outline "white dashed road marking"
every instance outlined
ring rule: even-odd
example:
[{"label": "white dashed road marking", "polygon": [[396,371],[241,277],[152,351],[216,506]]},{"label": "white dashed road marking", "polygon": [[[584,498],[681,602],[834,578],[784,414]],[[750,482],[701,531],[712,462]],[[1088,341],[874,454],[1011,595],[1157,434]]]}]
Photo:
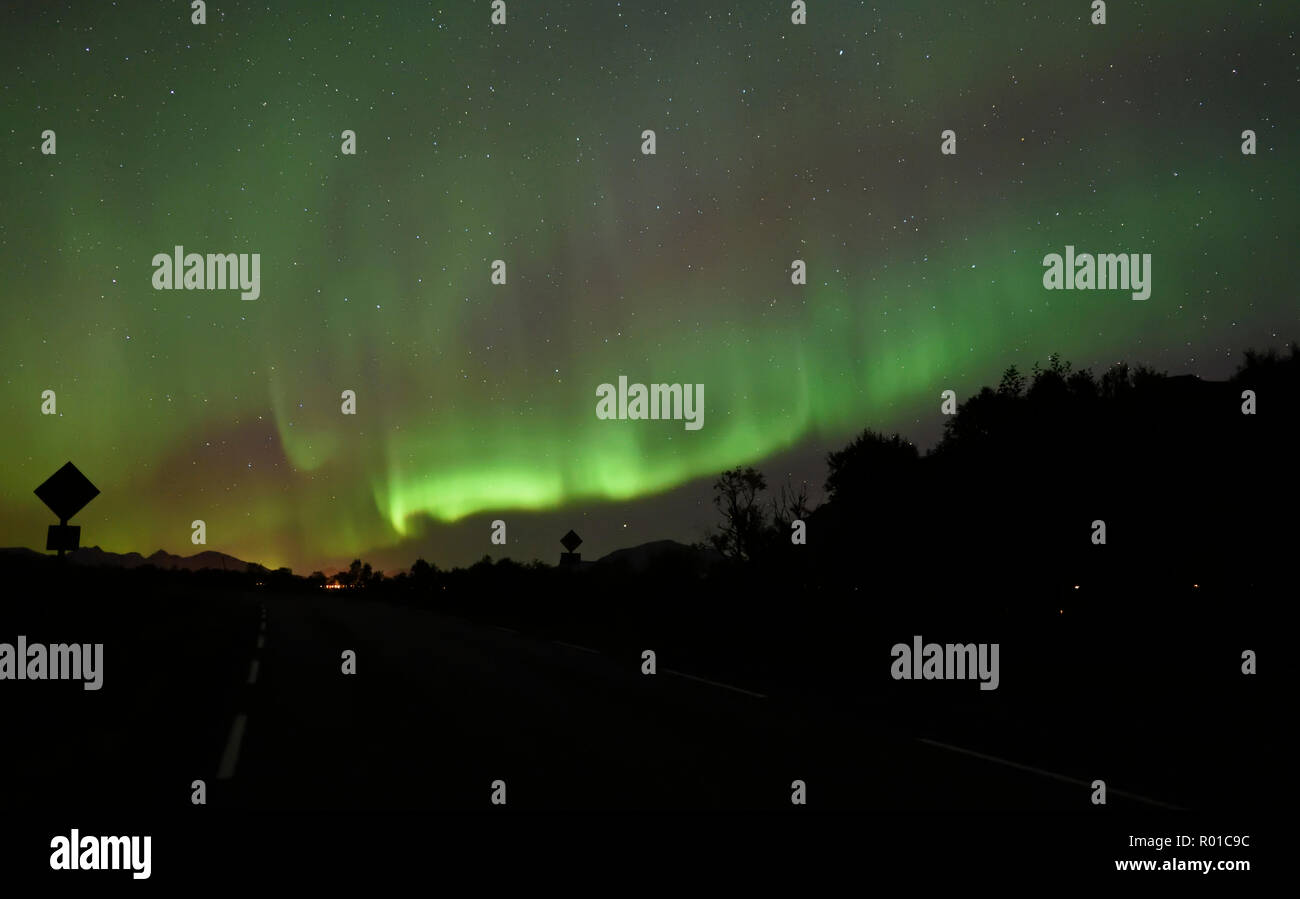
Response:
[{"label": "white dashed road marking", "polygon": [[761,699],[767,699],[766,695],[745,689],[710,680],[700,677],[682,672],[669,669],[664,669],[665,673],[671,674],[724,689],[740,693]]},{"label": "white dashed road marking", "polygon": [[[955,746],[924,738],[917,738],[921,743],[977,758],[982,760],[1090,789],[1093,787],[1087,782],[1074,778]],[[1108,794],[1171,810],[1183,811],[1182,807],[1115,789],[1107,788]]]},{"label": "white dashed road marking", "polygon": [[218,779],[226,780],[233,777],[238,760],[241,745],[247,723],[247,714],[240,713],[234,719],[225,749],[218,770]]}]

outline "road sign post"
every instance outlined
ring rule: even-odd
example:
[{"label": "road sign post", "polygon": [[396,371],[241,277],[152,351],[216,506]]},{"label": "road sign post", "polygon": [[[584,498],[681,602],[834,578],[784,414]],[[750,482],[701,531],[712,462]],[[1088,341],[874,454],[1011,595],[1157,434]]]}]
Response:
[{"label": "road sign post", "polygon": [[35,493],[60,520],[60,525],[51,525],[47,534],[46,550],[56,550],[61,558],[65,551],[76,550],[79,546],[80,526],[68,526],[67,521],[99,494],[99,490],[69,461],[36,489]]},{"label": "road sign post", "polygon": [[69,526],[65,524],[50,525],[47,534],[46,550],[57,550],[61,556],[65,550],[69,551],[76,550],[79,546],[80,526]]},{"label": "road sign post", "polygon": [[572,529],[560,540],[567,551],[561,554],[560,565],[563,567],[572,567],[577,566],[582,557],[576,551],[583,541]]}]

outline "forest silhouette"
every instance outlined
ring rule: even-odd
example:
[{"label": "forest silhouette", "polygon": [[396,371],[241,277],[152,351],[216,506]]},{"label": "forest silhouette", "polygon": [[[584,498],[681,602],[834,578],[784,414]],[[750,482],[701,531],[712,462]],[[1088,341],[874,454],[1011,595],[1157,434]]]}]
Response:
[{"label": "forest silhouette", "polygon": [[[1215,383],[1117,363],[1098,375],[1052,356],[1026,373],[1009,366],[998,382],[959,402],[936,446],[922,454],[904,435],[865,429],[841,449],[828,454],[823,504],[810,509],[807,485],[770,485],[754,466],[722,472],[712,487],[719,522],[713,534],[689,547],[669,542],[640,558],[566,570],[544,563],[485,557],[471,566],[446,570],[422,558],[394,577],[359,559],[333,577],[250,566],[247,571],[160,571],[147,564],[128,572],[47,565],[48,559],[10,558],[15,577],[92,577],[100,593],[113,582],[176,579],[223,588],[310,592],[334,586],[354,595],[454,609],[460,614],[592,626],[616,618],[677,620],[689,630],[750,625],[767,619],[778,632],[805,615],[888,617],[930,609],[961,618],[997,611],[1033,619],[1087,595],[1086,614],[1104,614],[1119,608],[1138,619],[1171,596],[1203,595],[1228,585],[1264,596],[1282,585],[1284,550],[1293,540],[1294,500],[1288,500],[1300,407],[1300,349],[1292,343],[1284,353],[1247,351],[1232,379]],[[1254,391],[1255,414],[1243,414],[1243,391]],[[806,543],[791,541],[794,521],[801,521]],[[1097,521],[1105,522],[1105,544],[1095,543]]]},{"label": "forest silhouette", "polygon": [[[471,566],[446,570],[424,559],[390,577],[360,559],[333,577],[250,566],[246,571],[93,568],[31,553],[9,554],[10,612],[32,634],[70,616],[111,636],[129,606],[176,618],[179,603],[220,605],[225,597],[271,594],[307,604],[324,595],[428,610],[431,629],[441,615],[588,648],[637,664],[648,648],[667,666],[769,695],[794,695],[901,729],[1035,762],[1034,734],[1054,734],[1042,758],[1065,769],[1133,741],[1152,789],[1176,791],[1194,780],[1197,761],[1217,752],[1248,779],[1255,745],[1237,740],[1274,703],[1267,690],[1241,674],[1243,650],[1270,659],[1268,609],[1294,592],[1294,462],[1300,407],[1300,347],[1247,353],[1232,378],[1219,383],[1118,364],[1097,375],[1053,357],[1025,372],[1010,366],[998,382],[959,402],[937,445],[923,454],[903,436],[866,429],[828,457],[823,503],[810,509],[806,485],[769,483],[753,466],[721,472],[712,488],[719,524],[707,538],[691,546],[668,541],[611,555],[605,563],[566,567],[486,557]],[[917,637],[927,642],[1000,643],[1003,673],[997,691],[981,692],[970,683],[895,681],[889,675],[891,645]],[[1199,729],[1200,757],[1185,754],[1187,723],[1210,710],[1215,727]],[[1224,782],[1199,804],[1233,801],[1255,788]],[[149,640],[148,634],[122,623],[123,639]],[[1096,522],[1105,522],[1105,543],[1096,542]]]}]

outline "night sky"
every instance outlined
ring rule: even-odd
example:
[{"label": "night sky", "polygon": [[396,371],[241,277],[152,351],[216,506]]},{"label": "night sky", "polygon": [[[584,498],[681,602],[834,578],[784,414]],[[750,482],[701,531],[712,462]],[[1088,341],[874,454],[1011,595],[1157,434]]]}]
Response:
[{"label": "night sky", "polygon": [[[185,1],[9,4],[0,15],[0,351],[6,431],[0,469],[0,545],[41,547],[52,517],[31,491],[69,458],[103,491],[78,517],[83,543],[121,552],[218,550],[273,566],[331,570],[359,555],[391,571],[422,556],[445,566],[501,555],[554,562],[570,526],[585,538],[584,558],[653,539],[698,540],[713,517],[708,484],[720,470],[744,463],[821,488],[825,456],[866,426],[903,432],[924,448],[941,433],[940,391],[967,396],[1014,361],[1024,368],[1054,352],[1095,370],[1122,359],[1214,379],[1229,376],[1245,348],[1280,347],[1300,334],[1295,288],[1297,89],[1294,2],[1110,2],[1106,26],[1089,25],[1089,2],[809,2],[808,25],[791,25],[789,2],[508,2],[508,24],[492,27],[490,2],[210,2],[201,27]],[[188,252],[261,254],[261,297],[242,302],[237,291],[154,291],[152,258],[179,245]],[[690,432],[681,421],[597,420],[596,388],[625,374],[632,382],[704,384],[704,427]],[[1042,258],[1071,244],[1080,252],[1152,254],[1152,293],[1044,290]],[[489,544],[492,519],[507,520],[509,545]],[[957,132],[957,156],[940,155],[942,130]],[[191,545],[191,520],[207,522],[207,546]],[[792,260],[808,262],[807,286],[790,283]],[[1258,155],[1240,153],[1244,129],[1258,133]],[[642,130],[656,131],[657,155],[641,155]],[[489,283],[494,259],[506,261],[508,284]],[[356,156],[339,152],[345,128],[357,132]],[[57,155],[41,155],[43,130],[57,132]],[[40,414],[45,389],[56,391],[58,415]],[[356,416],[340,414],[343,390],[356,391]]]}]

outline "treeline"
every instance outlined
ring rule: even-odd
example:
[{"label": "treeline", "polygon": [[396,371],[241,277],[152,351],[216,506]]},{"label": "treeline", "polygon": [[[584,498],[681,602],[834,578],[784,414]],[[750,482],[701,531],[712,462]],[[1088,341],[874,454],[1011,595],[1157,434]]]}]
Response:
[{"label": "treeline", "polygon": [[[313,601],[325,595],[405,604],[636,660],[647,647],[659,653],[660,665],[760,691],[800,689],[855,703],[869,697],[900,718],[950,714],[950,703],[970,703],[969,692],[926,689],[927,702],[887,677],[891,644],[912,639],[1001,642],[1010,677],[979,703],[1007,703],[1007,714],[1041,716],[1048,707],[1065,716],[1086,716],[1103,682],[1120,698],[1137,682],[1160,682],[1166,657],[1142,647],[1178,644],[1196,665],[1217,656],[1226,666],[1270,632],[1266,611],[1295,592],[1291,556],[1296,526],[1294,461],[1300,408],[1300,354],[1293,345],[1286,353],[1248,353],[1233,378],[1219,384],[1119,365],[1093,375],[1053,357],[1023,373],[1010,367],[999,382],[959,401],[937,446],[925,454],[902,435],[865,430],[827,458],[824,502],[811,509],[804,485],[769,485],[755,467],[724,472],[713,487],[719,527],[701,546],[631,563],[569,568],[485,557],[473,565],[448,570],[422,559],[395,576],[385,576],[360,559],[334,577],[258,569],[246,572],[79,569],[48,558],[23,561],[12,594],[37,596],[56,579],[72,593],[111,602],[142,592],[186,598],[193,590],[272,591]],[[1211,668],[1186,668],[1178,689],[1211,689]],[[794,542],[795,522],[803,522],[804,543]]]},{"label": "treeline", "polygon": [[[1285,552],[1282,536],[1295,530],[1293,503],[1279,502],[1275,491],[1289,477],[1300,410],[1300,349],[1293,343],[1285,353],[1248,351],[1231,380],[1216,383],[1117,363],[1097,375],[1052,356],[1026,373],[1010,366],[999,382],[956,404],[937,445],[924,454],[902,434],[865,430],[843,448],[828,455],[823,505],[809,510],[806,489],[785,484],[772,496],[762,473],[750,467],[725,472],[714,485],[714,503],[723,522],[709,542],[734,568],[760,569],[765,581],[791,571],[820,584],[962,587],[995,579],[1008,587],[1042,588],[1085,580],[1131,587],[1180,575],[1191,580],[1276,574]],[[805,546],[794,542],[793,520],[804,521]]]},{"label": "treeline", "polygon": [[755,605],[796,594],[815,604],[818,596],[871,596],[874,604],[903,593],[926,602],[1048,600],[1088,583],[1116,598],[1142,593],[1155,583],[1271,582],[1294,527],[1294,501],[1278,495],[1292,475],[1300,392],[1300,349],[1294,343],[1285,351],[1247,352],[1232,379],[1214,383],[1117,363],[1099,373],[1076,369],[1055,355],[1025,371],[1009,366],[998,383],[954,403],[938,444],[924,454],[904,435],[867,429],[826,458],[825,501],[810,509],[808,485],[770,484],[760,470],[746,466],[722,473],[712,488],[719,526],[691,557],[663,556],[634,571],[614,564],[577,571],[486,556],[471,566],[446,570],[422,558],[392,577],[359,558],[339,574],[296,576],[287,570],[175,572],[143,567],[106,578],[168,579],[221,588],[309,592],[335,587],[346,593],[478,610],[495,604],[518,605],[506,595],[524,593],[521,615],[564,615],[564,597],[658,595],[664,605],[680,599],[700,610],[699,596],[740,595]]}]

